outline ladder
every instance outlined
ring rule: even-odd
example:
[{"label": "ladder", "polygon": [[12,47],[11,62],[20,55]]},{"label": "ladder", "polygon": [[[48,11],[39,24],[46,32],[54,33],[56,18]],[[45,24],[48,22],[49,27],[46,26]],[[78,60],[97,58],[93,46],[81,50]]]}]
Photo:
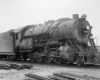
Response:
[{"label": "ladder", "polygon": [[89,41],[93,50],[93,51],[97,52],[97,49],[95,44],[93,38],[89,38],[91,39]]},{"label": "ladder", "polygon": [[68,38],[68,41],[71,46],[74,50],[75,52],[79,52],[80,55],[83,55],[83,51],[84,52],[80,45],[79,44],[76,40],[72,38]]}]

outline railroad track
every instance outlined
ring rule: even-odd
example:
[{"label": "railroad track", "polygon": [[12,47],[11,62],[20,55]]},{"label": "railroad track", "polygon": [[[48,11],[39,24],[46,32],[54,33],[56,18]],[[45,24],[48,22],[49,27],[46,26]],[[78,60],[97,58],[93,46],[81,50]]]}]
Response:
[{"label": "railroad track", "polygon": [[52,76],[48,78],[40,76],[33,74],[27,73],[29,74],[25,74],[25,76],[33,78],[33,80],[35,79],[36,80],[100,80],[100,78],[98,78],[90,76],[85,75],[81,76],[82,75],[77,75],[69,73],[54,73],[53,76]]},{"label": "railroad track", "polygon": [[75,64],[59,64],[47,63],[42,63],[34,62],[34,63],[27,61],[12,61],[8,60],[10,61],[6,60],[0,60],[1,61],[13,63],[26,64],[38,64],[42,65],[40,64],[45,65],[46,65],[50,66],[48,65],[53,66],[65,67],[76,68],[82,68],[89,69],[87,68],[92,69],[100,69],[100,65],[86,65],[78,66]]},{"label": "railroad track", "polygon": [[[33,67],[35,69],[37,69],[37,66],[42,66],[40,67],[39,67],[37,71],[41,69],[41,67],[47,66],[45,67],[47,68],[46,71],[49,67],[51,69],[55,68],[55,70],[57,66],[57,70],[58,69],[62,68],[63,71],[63,68],[66,69],[64,68],[69,69],[76,69],[76,67],[78,71],[79,67],[81,71],[81,68],[85,70],[86,69],[87,71],[89,67],[91,69],[88,71],[93,70],[94,67],[95,69],[94,68],[94,72],[96,68],[97,69],[100,69],[100,66],[95,67],[94,65],[90,66],[92,65],[84,66],[80,66],[80,67],[76,65],[67,65],[63,64],[59,65],[58,64],[54,64],[40,63],[41,64],[37,63],[33,63],[26,61],[27,62],[23,61],[9,61],[3,60],[1,61],[0,62],[4,63],[2,62],[5,61],[3,62],[11,64],[11,65],[10,64],[11,68],[21,70],[23,67],[23,69],[27,69]],[[28,73],[24,75],[33,79],[30,80],[100,80],[100,78],[93,77],[91,76],[86,76],[89,74],[85,75],[81,76],[82,75],[76,75],[74,71],[72,72],[74,73],[68,73],[67,71],[63,73],[62,72],[58,73],[55,73],[55,71],[53,72],[53,76],[47,77],[49,78],[41,76],[34,73]],[[3,69],[7,69],[8,68],[4,66]],[[17,64],[23,64],[22,66],[18,65]],[[11,63],[17,63],[15,64],[13,64]],[[29,64],[32,64],[32,66],[31,66]],[[43,72],[42,74],[44,75]],[[28,64],[26,65],[24,64],[26,64]],[[29,65],[29,66],[27,66],[27,65]],[[42,70],[44,70],[43,68]],[[8,67],[9,69],[9,66]]]}]

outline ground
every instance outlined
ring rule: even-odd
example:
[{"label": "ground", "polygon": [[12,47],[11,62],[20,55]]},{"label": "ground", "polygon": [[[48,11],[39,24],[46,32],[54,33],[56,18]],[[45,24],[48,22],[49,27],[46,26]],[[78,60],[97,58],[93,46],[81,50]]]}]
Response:
[{"label": "ground", "polygon": [[[54,65],[50,64],[42,64],[34,63],[30,63],[26,62],[28,63],[22,62],[12,62],[14,63],[22,64],[20,63],[25,64],[29,64],[30,66],[30,64],[34,66],[30,69],[26,69],[20,70],[12,69],[10,70],[0,69],[0,80],[30,80],[28,79],[33,80],[30,78],[25,76],[25,74],[30,73],[38,75],[45,77],[52,76],[54,72],[55,73],[66,72],[75,74],[80,75],[86,75],[94,77],[100,78],[100,69],[92,68],[82,68],[69,66],[65,65],[67,66]],[[7,64],[12,63],[10,61],[0,61],[0,64],[4,64],[9,63]]]}]

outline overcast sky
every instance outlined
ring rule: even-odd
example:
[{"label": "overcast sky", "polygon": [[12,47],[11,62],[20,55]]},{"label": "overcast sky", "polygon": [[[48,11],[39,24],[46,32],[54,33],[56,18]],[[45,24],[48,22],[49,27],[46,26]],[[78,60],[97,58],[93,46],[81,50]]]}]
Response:
[{"label": "overcast sky", "polygon": [[10,29],[15,29],[26,25],[35,24],[43,23],[48,20],[55,20],[59,18],[65,17],[69,17],[72,18],[72,14],[79,14],[81,16],[83,14],[87,14],[87,19],[90,23],[91,26],[93,26],[93,28],[92,32],[94,37],[98,37],[99,41],[99,46],[100,44],[100,0],[0,0],[0,33],[6,31]]}]

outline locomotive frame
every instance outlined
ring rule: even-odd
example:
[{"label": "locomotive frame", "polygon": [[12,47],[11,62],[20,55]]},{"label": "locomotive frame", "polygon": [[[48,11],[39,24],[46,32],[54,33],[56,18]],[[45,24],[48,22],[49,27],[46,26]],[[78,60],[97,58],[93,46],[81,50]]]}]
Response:
[{"label": "locomotive frame", "polygon": [[[83,23],[85,19],[84,15],[83,17],[78,19],[81,21],[75,20],[69,19],[59,22],[59,20],[58,19],[58,23],[53,21],[47,23],[39,27],[43,28],[49,26],[49,29],[45,32],[40,33],[33,35],[35,34],[25,36],[25,33],[32,29],[36,28],[36,25],[29,25],[16,30],[11,30],[2,34],[1,32],[0,37],[1,35],[0,40],[1,42],[4,37],[7,41],[6,44],[0,44],[0,48],[5,48],[5,50],[0,49],[0,58],[12,59],[19,60],[24,59],[24,60],[28,59],[32,62],[44,62],[48,63],[53,62],[58,64],[66,62],[67,63],[71,64],[76,63],[78,65],[87,64],[85,63],[92,64],[99,64],[100,62],[100,56],[99,52],[98,52],[94,42],[93,38],[90,38],[91,32],[91,31],[86,29],[87,26],[83,26],[82,29],[79,28],[81,27],[78,27],[80,30],[83,30],[82,33],[83,35],[83,32],[86,36],[87,32],[89,32],[89,35],[85,38],[87,39],[81,38],[84,40],[80,42],[80,39],[79,42],[76,38],[78,37],[75,32],[75,35],[77,36],[72,36],[72,34],[71,32],[67,33],[66,37],[62,37],[61,35],[57,30],[57,36],[56,33],[53,35],[54,31],[57,28],[55,27],[61,28],[63,26],[63,24],[60,24],[64,22],[64,23],[64,26],[66,21],[69,31],[71,31],[71,29],[73,27],[72,24],[75,25],[74,23],[76,23],[81,24],[78,22],[83,21]],[[11,47],[9,53],[9,49],[6,47],[6,49],[5,46],[7,46]],[[92,46],[88,46],[87,40],[91,45]],[[50,27],[51,29],[52,33],[50,33]],[[62,26],[59,27],[58,25],[62,25]],[[60,38],[58,39],[59,36],[62,38]],[[9,37],[11,38],[9,40],[8,36]],[[54,25],[56,24],[56,27]],[[77,27],[78,25],[75,27],[78,28]],[[71,28],[69,27],[72,26],[72,27]],[[52,29],[53,29],[54,29],[53,32]],[[88,24],[87,21],[86,23]],[[70,21],[72,20],[72,22]],[[77,31],[77,29],[75,30]],[[48,30],[49,32],[47,32]],[[77,34],[79,34],[78,32]],[[58,35],[59,33],[60,35]],[[9,32],[9,35],[8,34]],[[65,36],[65,33],[64,34]]]}]

